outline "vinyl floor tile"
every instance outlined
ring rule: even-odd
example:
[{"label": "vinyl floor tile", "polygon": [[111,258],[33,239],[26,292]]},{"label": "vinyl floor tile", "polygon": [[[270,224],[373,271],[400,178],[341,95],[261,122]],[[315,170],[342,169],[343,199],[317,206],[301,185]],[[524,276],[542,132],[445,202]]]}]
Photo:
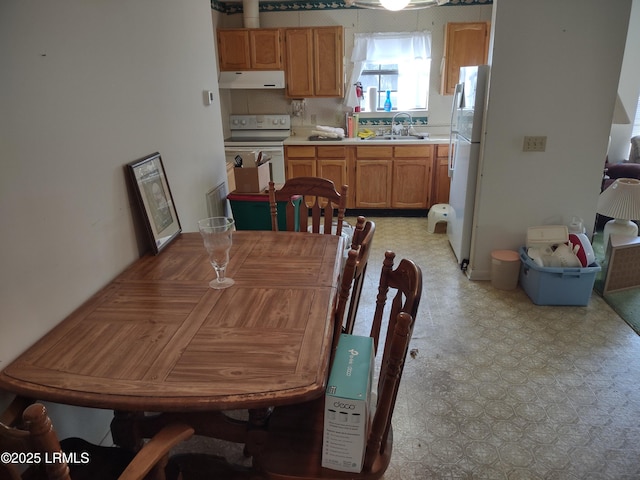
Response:
[{"label": "vinyl floor tile", "polygon": [[393,419],[394,447],[391,465],[384,480],[439,479],[483,479],[500,480],[563,479],[640,479],[640,421],[640,337],[594,292],[587,307],[535,306],[520,287],[511,291],[497,290],[488,282],[470,282],[457,266],[445,234],[428,234],[426,218],[399,218],[375,217],[376,229],[354,334],[368,335],[384,250],[394,250],[397,259],[410,258],[421,266],[423,273],[423,294],[410,348],[416,352],[407,359]]}]

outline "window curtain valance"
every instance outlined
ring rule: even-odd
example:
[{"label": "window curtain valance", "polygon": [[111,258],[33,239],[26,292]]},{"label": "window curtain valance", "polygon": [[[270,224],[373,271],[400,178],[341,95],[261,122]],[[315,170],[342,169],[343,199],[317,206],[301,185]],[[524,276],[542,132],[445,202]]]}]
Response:
[{"label": "window curtain valance", "polygon": [[359,104],[353,86],[358,80],[364,67],[365,62],[387,64],[409,64],[416,60],[426,60],[431,58],[431,33],[427,31],[421,32],[401,32],[363,33],[355,34],[354,43],[351,60],[353,68],[344,102],[346,107],[354,107]]}]

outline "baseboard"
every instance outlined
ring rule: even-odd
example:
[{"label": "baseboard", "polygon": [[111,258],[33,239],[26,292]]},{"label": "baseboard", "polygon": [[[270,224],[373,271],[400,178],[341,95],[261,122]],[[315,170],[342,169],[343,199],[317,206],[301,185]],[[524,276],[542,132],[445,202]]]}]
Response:
[{"label": "baseboard", "polygon": [[469,279],[475,281],[487,281],[491,280],[491,270],[482,270],[467,268],[466,274]]}]

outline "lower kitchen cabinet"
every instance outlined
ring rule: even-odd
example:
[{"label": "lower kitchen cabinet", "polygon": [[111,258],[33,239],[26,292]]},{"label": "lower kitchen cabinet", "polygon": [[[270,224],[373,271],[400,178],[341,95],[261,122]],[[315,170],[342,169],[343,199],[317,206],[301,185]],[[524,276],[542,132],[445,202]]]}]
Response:
[{"label": "lower kitchen cabinet", "polygon": [[338,190],[343,183],[349,186],[347,208],[378,209],[428,209],[433,203],[434,167],[433,163],[434,149],[433,144],[403,145],[392,145],[387,144],[355,146],[333,145],[322,146],[314,145],[289,145],[285,147],[285,158],[287,179],[299,176],[316,176],[331,179]]},{"label": "lower kitchen cabinet", "polygon": [[289,159],[286,164],[286,179],[297,177],[314,177],[318,176],[317,174],[316,163],[315,159]]},{"label": "lower kitchen cabinet", "polygon": [[392,172],[393,162],[389,159],[376,159],[366,160],[358,159],[356,165],[356,187],[355,202],[357,208],[389,208],[391,204],[392,180]]},{"label": "lower kitchen cabinet", "polygon": [[428,208],[431,190],[431,181],[432,145],[421,145],[419,146],[395,146],[393,164],[391,208],[398,208],[413,209]]},{"label": "lower kitchen cabinet", "polygon": [[392,183],[393,163],[393,146],[370,146],[359,146],[355,148],[355,161],[356,183],[355,204],[356,208],[391,208],[391,202]]},{"label": "lower kitchen cabinet", "polygon": [[286,179],[297,177],[317,176],[316,165],[316,155],[315,146],[310,145],[308,146],[285,146],[285,163]]},{"label": "lower kitchen cabinet", "polygon": [[317,167],[316,165],[317,176],[328,179],[333,181],[337,190],[340,191],[342,185],[348,185],[353,188],[349,183],[348,166],[348,149],[344,146],[335,146],[317,146],[316,149]]},{"label": "lower kitchen cabinet", "polygon": [[353,188],[349,181],[348,158],[348,148],[344,146],[300,146],[294,145],[285,147],[285,154],[286,176],[287,179],[304,176],[310,176],[326,178],[334,182],[336,190],[340,191],[342,185],[349,185],[349,197],[351,196]]}]

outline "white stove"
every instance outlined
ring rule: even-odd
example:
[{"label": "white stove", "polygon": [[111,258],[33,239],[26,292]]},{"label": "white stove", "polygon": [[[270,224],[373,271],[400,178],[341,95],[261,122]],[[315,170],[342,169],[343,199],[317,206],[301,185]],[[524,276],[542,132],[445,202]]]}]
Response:
[{"label": "white stove", "polygon": [[284,152],[283,141],[291,135],[291,124],[289,115],[277,114],[265,114],[263,115],[230,115],[229,121],[231,136],[224,141],[225,149],[225,156],[227,161],[233,161],[236,155],[240,155],[244,152],[258,150],[262,151],[264,155],[271,158],[271,170],[272,180],[276,183],[285,183]]}]

